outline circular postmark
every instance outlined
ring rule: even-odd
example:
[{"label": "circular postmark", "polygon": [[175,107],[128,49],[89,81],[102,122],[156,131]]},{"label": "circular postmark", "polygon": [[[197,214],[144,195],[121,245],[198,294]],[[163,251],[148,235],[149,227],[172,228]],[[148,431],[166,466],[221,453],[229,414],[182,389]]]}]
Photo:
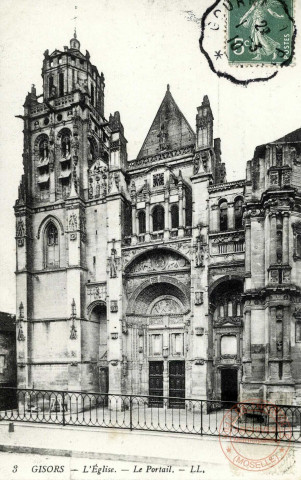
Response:
[{"label": "circular postmark", "polygon": [[292,429],[285,407],[266,402],[260,402],[257,400],[249,400],[251,401],[236,404],[225,413],[222,419],[219,429],[219,439],[222,450],[228,460],[235,466],[244,470],[256,472],[267,470],[273,468],[281,462],[287,454],[291,447]]},{"label": "circular postmark", "polygon": [[200,49],[205,56],[212,71],[220,77],[223,77],[237,84],[247,85],[252,82],[260,82],[270,80],[278,74],[281,68],[291,65],[294,57],[296,29],[293,17],[294,9],[294,0],[217,0],[207,9],[202,18],[201,26]]}]

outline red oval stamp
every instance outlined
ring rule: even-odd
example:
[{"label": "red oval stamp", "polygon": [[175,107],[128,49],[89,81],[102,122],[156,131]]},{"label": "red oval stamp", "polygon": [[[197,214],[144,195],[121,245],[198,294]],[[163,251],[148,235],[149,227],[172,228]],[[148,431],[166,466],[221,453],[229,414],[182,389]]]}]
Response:
[{"label": "red oval stamp", "polygon": [[284,408],[267,402],[258,402],[258,400],[252,400],[250,401],[236,404],[225,413],[221,422],[219,429],[219,439],[222,450],[228,460],[235,466],[244,470],[251,471],[261,471],[273,468],[283,460],[291,447],[292,429],[290,421]]}]

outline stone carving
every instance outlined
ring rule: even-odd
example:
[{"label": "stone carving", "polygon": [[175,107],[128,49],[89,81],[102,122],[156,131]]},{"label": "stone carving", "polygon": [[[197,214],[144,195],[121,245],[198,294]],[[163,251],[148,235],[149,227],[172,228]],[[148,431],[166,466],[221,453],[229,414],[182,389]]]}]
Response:
[{"label": "stone carving", "polygon": [[120,190],[120,178],[118,173],[117,172],[113,172],[109,174],[108,191],[108,193],[112,193],[115,189],[118,193]]},{"label": "stone carving", "polygon": [[77,239],[77,235],[76,231],[78,226],[77,215],[74,213],[72,213],[69,217],[68,227],[69,227],[70,236],[70,240],[74,241],[75,240]]},{"label": "stone carving", "polygon": [[296,307],[294,312],[293,315],[295,318],[300,319],[301,319],[301,309],[300,307]]},{"label": "stone carving", "polygon": [[203,292],[199,291],[196,291],[195,294],[195,305],[199,305],[203,304]]},{"label": "stone carving", "polygon": [[265,353],[265,345],[261,344],[254,344],[252,345],[251,346],[251,353],[258,354]]},{"label": "stone carving", "polygon": [[129,162],[128,161],[129,166],[129,170],[136,169],[137,167],[141,167],[146,165],[153,164],[161,160],[175,157],[184,155],[188,153],[189,153],[193,154],[194,150],[194,146],[192,144],[191,146],[183,147],[173,150],[159,153],[155,155],[144,157],[140,159]]},{"label": "stone carving", "polygon": [[71,305],[71,318],[70,316],[71,321],[70,338],[72,340],[78,339],[77,338],[77,330],[75,325],[76,315],[76,306],[74,298]]},{"label": "stone carving", "polygon": [[87,284],[86,287],[87,296],[90,298],[90,302],[96,300],[100,300],[105,301],[106,299],[106,284],[104,283],[101,283],[97,284],[93,284],[91,285]]},{"label": "stone carving", "polygon": [[283,283],[290,283],[291,279],[291,274],[290,270],[283,270],[282,275],[282,279]]},{"label": "stone carving", "polygon": [[18,246],[20,247],[24,246],[25,240],[25,227],[24,223],[22,219],[20,219],[17,224],[16,232],[17,242]]},{"label": "stone carving", "polygon": [[77,229],[77,215],[74,213],[72,213],[69,217],[69,231],[76,231]]},{"label": "stone carving", "polygon": [[128,332],[128,326],[126,318],[123,318],[122,321],[122,332],[123,334],[127,334]]},{"label": "stone carving", "polygon": [[205,359],[197,358],[196,358],[194,363],[196,364],[194,365],[204,365],[206,360]]},{"label": "stone carving", "polygon": [[25,336],[23,332],[23,328],[22,323],[24,320],[24,307],[22,302],[21,301],[19,308],[19,316],[17,320],[17,329],[18,327],[17,340],[20,341],[25,341]]},{"label": "stone carving", "polygon": [[278,283],[279,281],[279,274],[278,270],[271,270],[270,273],[270,282],[274,284]]},{"label": "stone carving", "polygon": [[122,376],[126,376],[128,372],[128,365],[127,356],[125,355],[123,355],[122,358],[121,366],[122,370]]},{"label": "stone carving", "polygon": [[88,195],[89,199],[98,198],[104,198],[107,193],[107,188],[108,168],[104,161],[100,158],[95,161],[95,163],[90,167],[88,175],[89,181]]},{"label": "stone carving", "polygon": [[81,213],[80,218],[80,224],[81,240],[85,243],[87,239],[86,230],[86,218],[84,213]]},{"label": "stone carving", "polygon": [[195,260],[195,266],[196,268],[203,267],[204,265],[204,250],[201,246],[200,240],[198,240],[197,243],[196,247]]},{"label": "stone carving", "polygon": [[241,327],[242,325],[242,318],[240,317],[218,317],[218,318],[213,320],[213,326],[216,327],[220,327],[227,326],[227,324],[232,324],[233,326],[237,326]]},{"label": "stone carving", "polygon": [[195,175],[199,172],[200,166],[200,153],[196,153],[194,158],[193,165],[193,174]]},{"label": "stone carving", "polygon": [[114,241],[113,243],[113,247],[111,250],[111,255],[109,259],[110,277],[111,278],[116,278],[117,276],[117,257],[116,259],[117,252],[114,246]]},{"label": "stone carving", "polygon": [[279,184],[279,176],[278,171],[271,171],[269,175],[270,185],[273,186],[278,186]]},{"label": "stone carving", "polygon": [[[167,248],[168,246],[174,250],[178,250],[178,251],[192,260],[195,253],[195,247],[192,246],[190,240],[179,242],[172,242],[168,243]],[[122,254],[123,266],[124,270],[128,264],[134,256],[138,256],[142,253],[150,252],[153,251],[153,248],[146,248],[140,247],[142,248],[128,249],[123,249]],[[176,255],[172,251],[171,254]]]},{"label": "stone carving", "polygon": [[118,311],[118,301],[116,300],[111,300],[110,303],[110,312],[113,313],[119,312]]},{"label": "stone carving", "polygon": [[286,186],[290,185],[291,181],[291,171],[289,170],[284,170],[282,173],[282,179],[283,185],[287,185]]},{"label": "stone carving", "polygon": [[189,266],[189,262],[182,257],[175,254],[166,254],[168,255],[160,254],[155,254],[146,259],[142,260],[133,266],[131,273],[141,273],[157,271],[161,271],[176,270],[186,268]]},{"label": "stone carving", "polygon": [[161,299],[157,302],[155,304],[152,308],[151,313],[151,315],[156,315],[156,314],[160,315],[164,315],[170,313],[180,313],[181,309],[179,303],[175,300],[168,298],[164,299]]}]

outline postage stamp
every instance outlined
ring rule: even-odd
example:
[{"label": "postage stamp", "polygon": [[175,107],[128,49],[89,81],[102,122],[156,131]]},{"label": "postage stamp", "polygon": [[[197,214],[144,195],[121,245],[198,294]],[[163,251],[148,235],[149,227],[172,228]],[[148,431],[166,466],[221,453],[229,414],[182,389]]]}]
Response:
[{"label": "postage stamp", "polygon": [[294,17],[294,0],[216,0],[204,13],[201,23],[201,36],[199,40],[200,50],[205,57],[211,70],[220,77],[225,78],[233,83],[247,86],[251,83],[270,81],[281,73],[285,67],[290,67],[294,65],[295,43],[297,29]]},{"label": "postage stamp", "polygon": [[271,469],[280,464],[291,450],[292,428],[290,421],[286,412],[281,408],[266,402],[255,403],[253,399],[250,403],[240,404],[235,405],[225,413],[221,422],[219,430],[219,439],[222,450],[228,460],[236,467],[248,471],[257,472]]},{"label": "postage stamp", "polygon": [[228,59],[230,63],[246,64],[263,63],[272,65],[279,64],[290,60],[292,56],[292,42],[294,29],[293,20],[293,0],[242,0],[229,2],[231,0],[224,2],[228,11],[227,20],[227,29]]}]

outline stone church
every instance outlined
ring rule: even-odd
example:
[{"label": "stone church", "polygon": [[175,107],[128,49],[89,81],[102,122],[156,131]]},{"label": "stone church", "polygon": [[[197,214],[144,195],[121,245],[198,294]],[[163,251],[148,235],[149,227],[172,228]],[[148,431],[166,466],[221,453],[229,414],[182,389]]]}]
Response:
[{"label": "stone church", "polygon": [[89,51],[83,54],[76,33],[64,50],[45,51],[42,69],[43,89],[39,95],[33,85],[24,102],[24,136],[23,173],[16,203],[17,363],[19,387],[150,395],[153,399],[161,396],[231,400],[259,399],[283,403],[299,402],[301,394],[301,128],[275,141],[256,147],[253,159],[247,162],[246,180],[226,182],[226,165],[221,161],[221,140],[214,137],[214,116],[206,95],[197,109],[195,131],[189,124],[173,98],[169,85],[136,159],[128,160],[127,142],[119,111],[104,117],[104,76],[91,62]]}]

